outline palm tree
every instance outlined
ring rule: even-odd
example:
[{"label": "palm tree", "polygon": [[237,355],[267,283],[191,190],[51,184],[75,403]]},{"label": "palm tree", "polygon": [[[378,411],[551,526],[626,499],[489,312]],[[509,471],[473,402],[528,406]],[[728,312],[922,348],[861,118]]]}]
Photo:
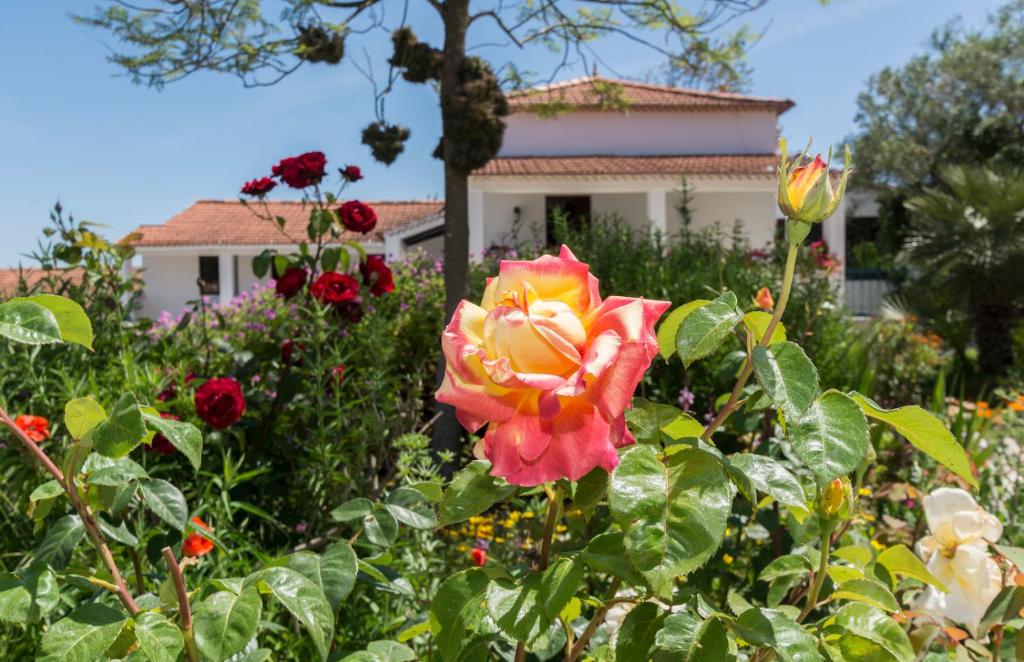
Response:
[{"label": "palm tree", "polygon": [[918,286],[940,288],[943,294],[953,294],[953,300],[970,318],[982,372],[996,376],[1004,374],[1013,363],[1013,334],[1024,300],[1024,171],[1016,169],[1005,170],[959,167],[946,168],[939,176],[945,187],[928,189],[920,196],[907,201],[906,206],[911,213],[910,232],[905,244],[903,256],[919,275]]}]

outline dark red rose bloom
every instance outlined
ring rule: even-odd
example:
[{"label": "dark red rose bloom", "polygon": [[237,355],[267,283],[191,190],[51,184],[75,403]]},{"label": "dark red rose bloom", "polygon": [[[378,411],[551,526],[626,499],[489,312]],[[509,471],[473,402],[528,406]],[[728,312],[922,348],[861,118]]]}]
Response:
[{"label": "dark red rose bloom", "polygon": [[277,186],[276,182],[269,177],[264,177],[251,180],[245,183],[241,190],[241,194],[262,198]]},{"label": "dark red rose bloom", "polygon": [[272,168],[272,174],[292,188],[301,189],[319,183],[324,176],[327,159],[321,151],[307,152],[297,157],[290,157],[283,159]]},{"label": "dark red rose bloom", "polygon": [[293,296],[300,291],[307,281],[308,273],[306,269],[298,267],[289,267],[282,275],[275,280],[275,291],[277,295],[289,298]]},{"label": "dark red rose bloom", "polygon": [[341,174],[344,179],[349,182],[355,182],[361,180],[363,177],[361,173],[361,169],[357,166],[353,165],[346,165],[344,169],[341,170]]},{"label": "dark red rose bloom", "polygon": [[371,294],[375,296],[380,296],[386,293],[391,292],[395,289],[394,281],[392,272],[382,257],[377,255],[372,255],[367,257],[366,261],[359,266],[365,283],[370,289]]},{"label": "dark red rose bloom", "polygon": [[245,400],[240,385],[234,379],[227,377],[210,379],[197,389],[195,396],[195,406],[197,415],[205,422],[214,428],[221,429],[227,428],[240,420],[246,408]]},{"label": "dark red rose bloom", "polygon": [[341,383],[344,379],[346,368],[342,363],[332,369],[331,374],[332,380],[337,383]]},{"label": "dark red rose bloom", "polygon": [[[161,433],[157,433],[152,440],[148,448],[152,451],[165,455],[169,455],[174,453],[176,449],[166,437]],[[161,418],[178,421],[182,420],[177,416],[167,412],[160,412]]]},{"label": "dark red rose bloom", "polygon": [[357,200],[350,200],[342,205],[338,210],[338,214],[344,227],[350,231],[362,233],[369,233],[376,225],[377,221],[377,217],[373,209],[369,206]]},{"label": "dark red rose bloom", "polygon": [[359,284],[356,279],[348,275],[335,272],[325,272],[318,277],[310,287],[310,294],[324,304],[338,305],[358,300],[359,290]]},{"label": "dark red rose bloom", "polygon": [[[281,351],[281,362],[285,365],[292,365],[295,358],[294,365],[302,365],[303,361],[300,353],[305,349],[303,343],[296,343],[291,339],[287,339],[282,342],[280,347]],[[296,357],[296,352],[300,354]]]},{"label": "dark red rose bloom", "polygon": [[165,402],[171,400],[175,398],[177,394],[177,388],[173,383],[164,389],[159,393],[158,393],[155,399],[161,402]]}]

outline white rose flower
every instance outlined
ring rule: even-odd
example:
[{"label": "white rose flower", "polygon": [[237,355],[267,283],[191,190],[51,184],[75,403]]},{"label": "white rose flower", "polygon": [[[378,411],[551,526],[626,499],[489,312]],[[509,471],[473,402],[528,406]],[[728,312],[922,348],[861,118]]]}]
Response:
[{"label": "white rose flower", "polygon": [[1002,525],[996,518],[979,507],[973,497],[965,490],[953,488],[939,488],[923,499],[926,520],[931,534],[921,539],[917,544],[918,553],[925,561],[930,572],[950,589],[947,594],[930,585],[918,598],[915,609],[965,625],[974,633],[988,607],[1002,587],[1002,576],[999,566],[988,554],[988,544],[999,539],[1002,533]]}]

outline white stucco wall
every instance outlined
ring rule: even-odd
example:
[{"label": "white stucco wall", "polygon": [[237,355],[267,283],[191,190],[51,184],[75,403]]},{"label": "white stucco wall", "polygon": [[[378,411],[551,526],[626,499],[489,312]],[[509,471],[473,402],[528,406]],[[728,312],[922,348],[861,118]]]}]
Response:
[{"label": "white stucco wall", "polygon": [[[730,237],[736,220],[742,221],[744,233],[752,247],[761,247],[773,241],[776,223],[779,213],[775,196],[769,192],[711,192],[705,193],[698,191],[692,195],[691,205],[693,216],[691,229],[696,230],[713,226],[717,223],[726,238]],[[678,194],[673,193],[670,197],[671,212],[668,217],[670,232],[678,231],[681,226],[681,217],[676,208],[680,203]]]},{"label": "white stucco wall", "polygon": [[142,278],[145,284],[141,313],[144,317],[157,318],[165,309],[175,315],[185,306],[186,302],[197,298],[198,290],[196,283],[198,276],[198,254],[176,254],[150,255],[142,254]]},{"label": "white stucco wall", "polygon": [[506,118],[506,132],[499,156],[604,155],[760,154],[774,152],[776,145],[776,115],[772,112],[713,113],[709,112],[673,113],[592,113],[569,113],[550,118],[543,118],[531,113],[515,113]]}]

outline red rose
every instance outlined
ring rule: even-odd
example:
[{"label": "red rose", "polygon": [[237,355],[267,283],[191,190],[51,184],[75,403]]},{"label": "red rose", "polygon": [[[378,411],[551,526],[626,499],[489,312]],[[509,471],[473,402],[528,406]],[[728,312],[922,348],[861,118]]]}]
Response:
[{"label": "red rose", "polygon": [[471,557],[473,562],[476,566],[481,567],[485,566],[488,557],[487,552],[483,549],[477,548],[473,548],[470,552]]},{"label": "red rose", "polygon": [[393,276],[392,272],[382,257],[377,255],[370,255],[367,259],[360,267],[364,282],[370,289],[371,294],[375,296],[380,296],[386,293],[391,292],[395,289]]},{"label": "red rose", "polygon": [[324,304],[338,305],[358,300],[359,284],[352,276],[335,272],[325,272],[316,279],[310,287],[310,294]]},{"label": "red rose", "polygon": [[361,180],[363,177],[361,173],[361,169],[357,166],[353,165],[346,165],[344,169],[341,170],[341,175],[347,182],[355,182]]},{"label": "red rose", "polygon": [[346,368],[342,363],[332,369],[331,373],[331,377],[333,381],[337,383],[341,383],[344,379]]},{"label": "red rose", "polygon": [[283,159],[272,168],[272,174],[292,188],[301,189],[319,183],[325,174],[326,158],[322,152],[316,151],[303,154],[297,157],[290,157]]},{"label": "red rose", "polygon": [[[174,453],[176,449],[166,437],[163,433],[157,433],[153,438],[148,448],[152,451],[165,455],[169,455]],[[161,418],[178,421],[182,420],[177,416],[167,412],[160,412]]]},{"label": "red rose", "polygon": [[352,232],[367,233],[371,231],[376,225],[377,221],[377,217],[373,209],[369,206],[357,200],[350,200],[342,205],[338,211],[338,214],[344,227]]},{"label": "red rose", "polygon": [[160,393],[158,393],[155,399],[160,402],[165,402],[171,400],[175,398],[177,394],[177,388],[174,384],[170,384],[167,388],[163,389]]},{"label": "red rose", "polygon": [[217,429],[224,429],[239,421],[246,408],[245,400],[240,386],[234,379],[227,377],[210,379],[197,389],[194,400],[197,414],[204,422]]},{"label": "red rose", "polygon": [[262,177],[245,183],[241,190],[241,194],[262,198],[277,186],[276,182],[269,177]]},{"label": "red rose", "polygon": [[295,295],[306,283],[308,276],[308,270],[298,267],[289,267],[282,275],[275,280],[275,291],[277,295],[289,298]]},{"label": "red rose", "polygon": [[[213,550],[214,544],[211,540],[197,533],[191,532],[182,543],[182,551],[185,556],[196,557],[204,555]],[[211,528],[198,517],[193,517],[191,521],[196,526],[209,531]]]}]

